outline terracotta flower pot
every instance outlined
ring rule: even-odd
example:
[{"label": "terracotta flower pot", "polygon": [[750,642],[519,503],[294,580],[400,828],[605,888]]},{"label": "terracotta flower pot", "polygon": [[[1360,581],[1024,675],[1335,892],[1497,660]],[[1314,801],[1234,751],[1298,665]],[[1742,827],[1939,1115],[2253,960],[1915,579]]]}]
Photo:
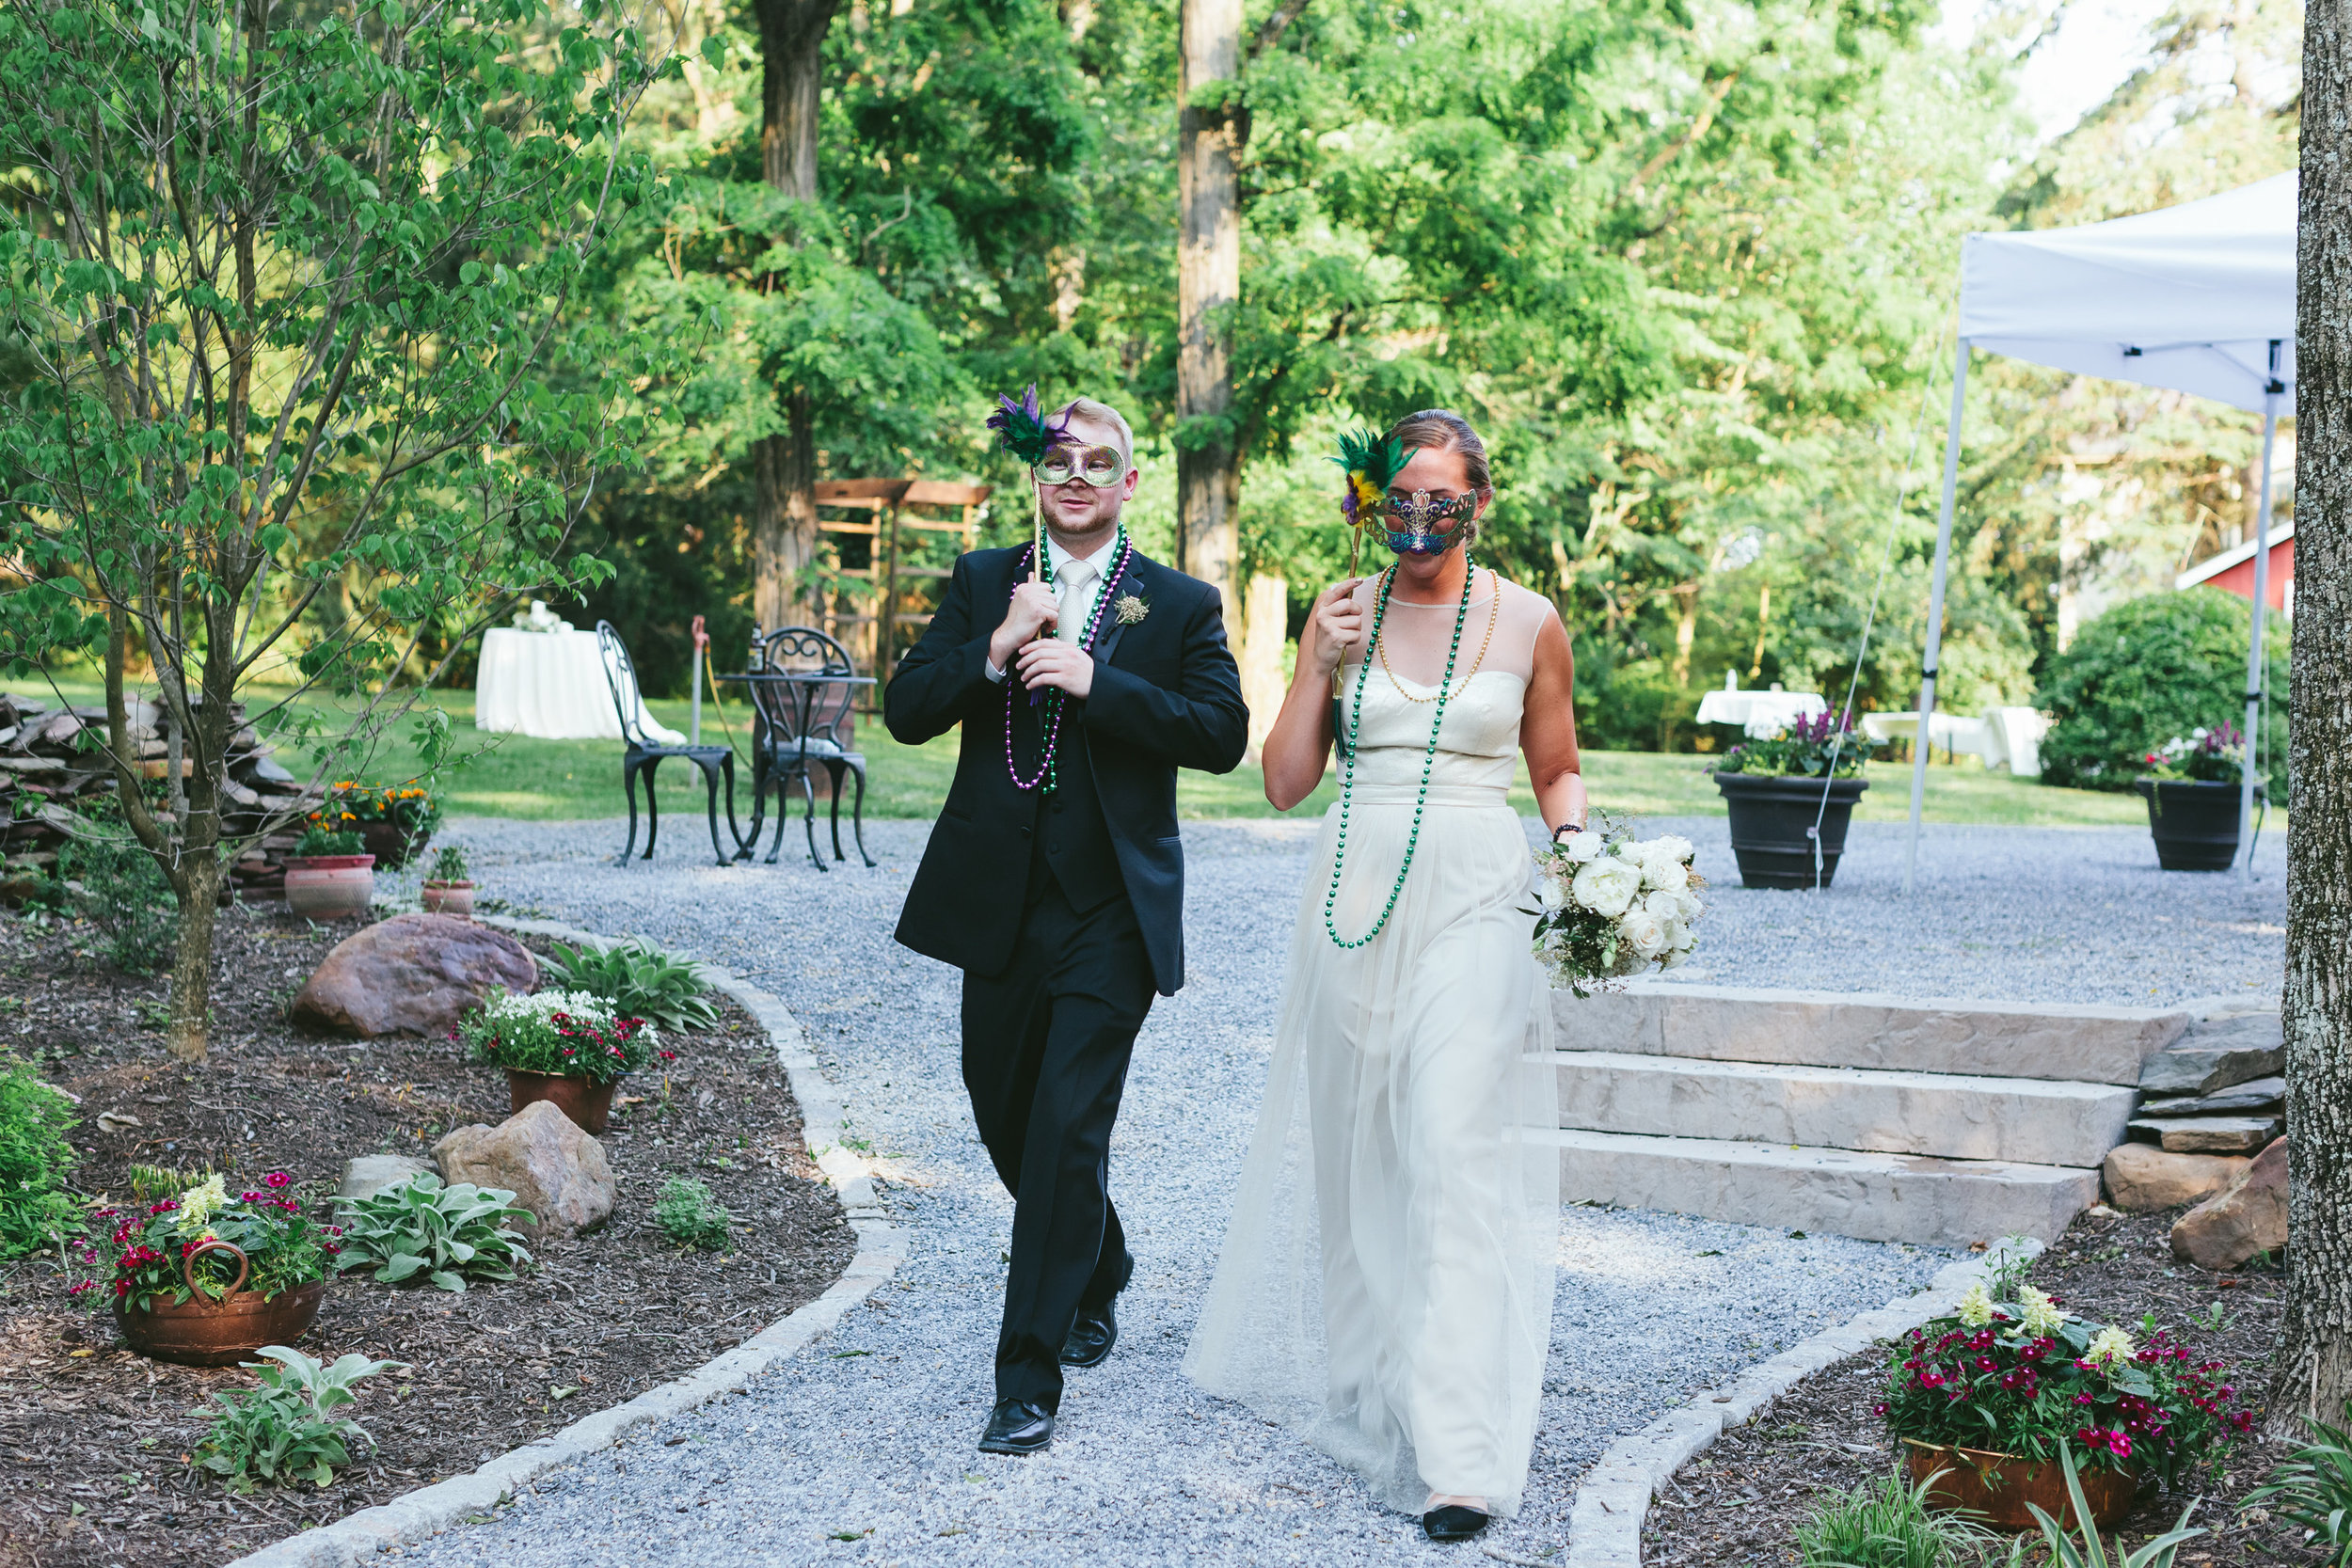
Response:
[{"label": "terracotta flower pot", "polygon": [[[2062,1465],[1994,1451],[1943,1447],[1904,1438],[1909,1480],[1915,1488],[1942,1470],[1928,1497],[1930,1506],[1947,1511],[1971,1511],[1971,1516],[1993,1528],[2013,1533],[2039,1528],[2029,1504],[2070,1528],[2078,1530]],[[2137,1473],[2078,1467],[2077,1479],[2093,1524],[2103,1531],[2123,1517],[2131,1506],[2140,1479]]]},{"label": "terracotta flower pot", "polygon": [[520,1111],[534,1101],[548,1100],[577,1126],[590,1134],[600,1134],[608,1130],[613,1088],[612,1083],[596,1083],[581,1077],[546,1074],[505,1069],[510,1090],[510,1114]]},{"label": "terracotta flower pot", "polygon": [[470,916],[473,911],[475,884],[469,880],[445,881],[428,879],[421,884],[421,899],[423,911],[457,916]]},{"label": "terracotta flower pot", "polygon": [[[319,1314],[326,1286],[325,1278],[292,1289],[265,1300],[260,1292],[242,1289],[250,1272],[246,1255],[231,1243],[215,1240],[199,1245],[183,1259],[183,1273],[194,1293],[182,1305],[156,1299],[147,1308],[133,1309],[119,1297],[113,1307],[119,1326],[132,1350],[152,1358],[194,1366],[229,1365],[248,1358],[263,1345],[291,1344],[310,1329]],[[192,1269],[196,1259],[211,1251],[225,1251],[236,1257],[239,1272],[228,1293],[215,1301],[194,1290]]]},{"label": "terracotta flower pot", "polygon": [[285,862],[285,895],[291,912],[311,919],[326,920],[366,916],[373,899],[374,856],[365,854],[314,857],[288,857]]},{"label": "terracotta flower pot", "polygon": [[424,848],[432,836],[430,829],[412,834],[396,822],[388,819],[359,823],[358,829],[366,848],[384,869],[399,869]]}]

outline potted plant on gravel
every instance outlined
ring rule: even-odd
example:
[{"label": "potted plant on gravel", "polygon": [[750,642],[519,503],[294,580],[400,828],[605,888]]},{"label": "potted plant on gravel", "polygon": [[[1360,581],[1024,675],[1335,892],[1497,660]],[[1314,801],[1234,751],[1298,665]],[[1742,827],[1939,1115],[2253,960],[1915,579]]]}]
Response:
[{"label": "potted plant on gravel", "polygon": [[365,852],[358,833],[349,830],[331,830],[313,818],[285,863],[285,895],[291,912],[315,921],[366,916],[373,901],[374,856]]},{"label": "potted plant on gravel", "polygon": [[[1711,775],[1726,801],[1731,841],[1744,887],[1803,889],[1830,886],[1842,851],[1853,806],[1868,784],[1860,774],[1875,743],[1825,711],[1810,719],[1799,719],[1771,737],[1751,739],[1726,753]],[[1817,818],[1820,856],[1817,875],[1815,852]]]},{"label": "potted plant on gravel", "polygon": [[1935,1507],[1973,1510],[1993,1527],[2012,1531],[2035,1528],[2034,1508],[2076,1526],[2061,1453],[2070,1446],[2081,1460],[2080,1488],[2093,1527],[2109,1526],[2127,1512],[2143,1476],[2157,1476],[2170,1485],[2219,1447],[2252,1427],[2253,1413],[2240,1407],[2219,1362],[2203,1358],[2166,1330],[2149,1327],[2144,1343],[2119,1327],[2094,1324],[2064,1311],[2059,1301],[2016,1280],[2013,1273],[1995,1278],[1996,1291],[2015,1300],[1995,1302],[1981,1284],[1973,1285],[1951,1314],[1932,1320],[1895,1343],[1883,1400],[1876,1408],[1904,1449],[1915,1486],[1938,1476],[1928,1496]]},{"label": "potted plant on gravel", "polygon": [[[298,1201],[286,1195],[293,1179],[280,1170],[265,1177],[259,1188],[230,1195],[217,1173],[177,1195],[139,1208],[98,1210],[100,1221],[114,1221],[113,1311],[126,1340],[139,1354],[184,1364],[214,1367],[236,1362],[265,1344],[289,1344],[309,1330],[318,1314],[342,1232],[309,1217]],[[77,1296],[98,1288],[93,1278],[72,1288]],[[83,1254],[93,1262],[100,1254],[94,1241]]]},{"label": "potted plant on gravel", "polygon": [[[2242,733],[2226,721],[2211,729],[2196,728],[2188,738],[2175,736],[2144,755],[2135,787],[2148,802],[2152,836],[2161,868],[2169,870],[2228,871],[2234,862],[2240,840],[2239,801],[2246,749]],[[2267,781],[2257,779],[2258,795]]]},{"label": "potted plant on gravel", "polygon": [[473,908],[474,883],[468,879],[469,867],[467,854],[462,847],[449,844],[437,851],[429,874],[422,882],[421,895],[421,906],[426,911],[470,917]]},{"label": "potted plant on gravel", "polygon": [[613,1084],[623,1075],[677,1056],[661,1046],[658,1027],[642,1019],[619,1014],[608,1002],[582,992],[555,990],[526,995],[494,989],[481,1007],[462,1021],[456,1032],[475,1059],[503,1069],[510,1087],[510,1111],[518,1112],[536,1100],[550,1100],[578,1126],[594,1135],[608,1129]]},{"label": "potted plant on gravel", "polygon": [[385,869],[399,869],[424,848],[439,824],[442,813],[439,798],[421,783],[379,787],[344,780],[331,786],[325,805],[311,818],[331,828],[347,828],[358,832],[366,848]]}]

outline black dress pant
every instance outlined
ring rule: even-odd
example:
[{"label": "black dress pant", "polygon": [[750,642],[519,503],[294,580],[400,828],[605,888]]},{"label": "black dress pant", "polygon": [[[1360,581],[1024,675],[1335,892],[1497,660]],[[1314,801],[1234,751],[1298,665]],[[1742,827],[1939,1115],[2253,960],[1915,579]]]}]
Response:
[{"label": "black dress pant", "polygon": [[1122,1288],[1133,1265],[1118,1216],[1107,1194],[1107,1149],[1134,1043],[1154,994],[1149,960],[1130,901],[1122,894],[1083,913],[1074,910],[1056,880],[1040,866],[1035,880],[1044,888],[1026,907],[1011,964],[994,976],[966,974],[962,997],[962,1070],[980,1136],[1016,1205],[1002,1328],[996,1354],[996,1398],[1024,1400],[1057,1411],[1063,1384],[1059,1353],[1080,1307],[1105,1304]]}]

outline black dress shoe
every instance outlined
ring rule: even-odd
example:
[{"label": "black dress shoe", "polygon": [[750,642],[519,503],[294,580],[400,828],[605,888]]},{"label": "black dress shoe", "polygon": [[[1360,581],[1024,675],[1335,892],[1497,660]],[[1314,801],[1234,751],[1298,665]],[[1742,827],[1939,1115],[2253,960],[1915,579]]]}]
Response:
[{"label": "black dress shoe", "polygon": [[1006,1399],[994,1405],[978,1446],[979,1451],[1013,1455],[1027,1455],[1042,1451],[1050,1446],[1055,1427],[1055,1416],[1031,1402]]},{"label": "black dress shoe", "polygon": [[1446,1505],[1428,1511],[1422,1517],[1423,1528],[1429,1540],[1438,1543],[1450,1543],[1469,1540],[1483,1531],[1492,1520],[1490,1515],[1478,1510],[1460,1505]]},{"label": "black dress shoe", "polygon": [[1059,1353],[1059,1360],[1064,1365],[1079,1368],[1093,1368],[1105,1360],[1114,1347],[1118,1337],[1114,1299],[1097,1307],[1081,1307]]}]

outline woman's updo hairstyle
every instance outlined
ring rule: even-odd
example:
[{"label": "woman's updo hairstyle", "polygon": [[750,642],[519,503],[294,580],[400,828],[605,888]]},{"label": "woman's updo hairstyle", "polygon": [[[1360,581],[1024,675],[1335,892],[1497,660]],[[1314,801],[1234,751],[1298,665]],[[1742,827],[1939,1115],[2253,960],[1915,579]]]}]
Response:
[{"label": "woman's updo hairstyle", "polygon": [[1463,456],[1470,484],[1481,491],[1492,488],[1486,451],[1480,437],[1468,421],[1449,409],[1425,409],[1402,418],[1387,433],[1406,448],[1457,451]]}]

